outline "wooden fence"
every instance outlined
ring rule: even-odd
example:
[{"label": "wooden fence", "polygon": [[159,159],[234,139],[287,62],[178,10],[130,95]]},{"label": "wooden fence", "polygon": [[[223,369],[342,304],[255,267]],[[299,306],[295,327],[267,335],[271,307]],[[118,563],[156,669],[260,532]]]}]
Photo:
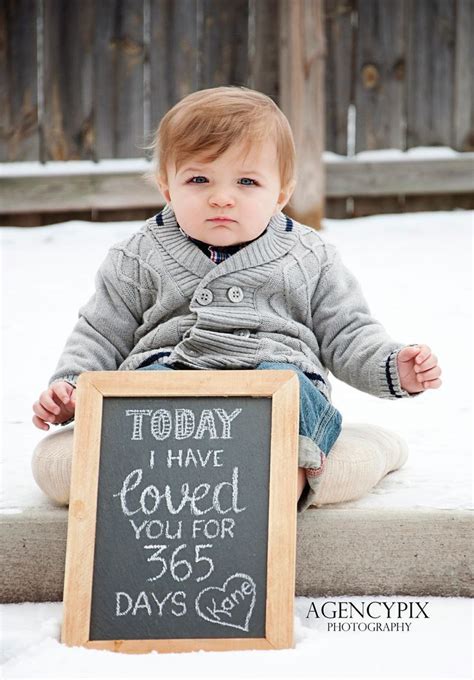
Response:
[{"label": "wooden fence", "polygon": [[[260,89],[279,101],[279,0],[0,0],[0,161],[91,159],[144,157],[143,147],[165,111],[189,91],[224,84],[238,84]],[[391,148],[405,149],[421,145],[446,145],[460,151],[474,150],[474,86],[471,73],[474,60],[474,2],[470,0],[325,0],[326,51],[326,149],[345,155],[368,149]]]}]

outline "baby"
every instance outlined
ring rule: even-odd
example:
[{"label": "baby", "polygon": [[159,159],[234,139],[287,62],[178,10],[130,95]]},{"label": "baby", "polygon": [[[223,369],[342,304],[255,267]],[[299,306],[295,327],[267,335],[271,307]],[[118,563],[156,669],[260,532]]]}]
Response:
[{"label": "baby", "polygon": [[372,317],[357,280],[342,262],[337,250],[310,227],[300,224],[282,212],[295,187],[295,146],[288,119],[268,96],[243,87],[219,87],[191,93],[174,106],[161,120],[154,142],[157,180],[167,206],[130,237],[112,246],[97,274],[95,295],[79,310],[79,318],[69,338],[48,387],[33,406],[33,424],[47,431],[50,424],[65,424],[73,420],[75,405],[74,386],[81,372],[98,370],[289,369],[296,371],[300,384],[298,511],[304,511],[312,502],[329,453],[341,431],[341,415],[332,404],[328,371],[354,387],[381,398],[394,399],[412,396],[441,385],[438,361],[426,344],[404,345],[392,340],[378,321]]}]

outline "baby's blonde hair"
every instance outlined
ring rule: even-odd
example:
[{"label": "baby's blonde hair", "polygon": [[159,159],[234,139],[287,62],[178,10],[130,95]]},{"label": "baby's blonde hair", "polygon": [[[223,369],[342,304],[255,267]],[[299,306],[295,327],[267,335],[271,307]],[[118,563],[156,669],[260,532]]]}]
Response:
[{"label": "baby's blonde hair", "polygon": [[170,109],[162,119],[155,133],[152,144],[148,148],[153,149],[155,177],[167,178],[167,163],[174,163],[177,168],[192,157],[201,156],[210,163],[234,144],[242,144],[246,151],[270,138],[275,140],[282,189],[286,188],[295,179],[296,167],[296,158],[293,134],[287,118],[271,98],[260,92],[242,86],[222,86],[194,92],[186,96]]}]

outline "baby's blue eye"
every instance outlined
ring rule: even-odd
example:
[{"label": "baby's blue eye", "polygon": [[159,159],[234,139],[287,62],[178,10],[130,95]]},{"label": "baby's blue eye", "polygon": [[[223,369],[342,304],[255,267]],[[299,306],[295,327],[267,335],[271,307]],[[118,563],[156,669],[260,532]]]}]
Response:
[{"label": "baby's blue eye", "polygon": [[[194,176],[188,180],[188,183],[191,183],[202,184],[207,182],[207,179],[203,176]],[[251,186],[256,185],[256,181],[250,178],[244,177],[239,180],[242,184],[244,186]]]}]

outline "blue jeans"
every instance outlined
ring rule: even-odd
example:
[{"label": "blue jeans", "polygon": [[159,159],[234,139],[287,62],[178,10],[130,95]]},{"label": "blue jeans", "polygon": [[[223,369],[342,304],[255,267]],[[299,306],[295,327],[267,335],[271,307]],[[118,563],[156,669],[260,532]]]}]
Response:
[{"label": "blue jeans", "polygon": [[[275,362],[262,362],[256,368],[257,370],[268,369],[294,370],[298,375],[300,386],[300,409],[298,466],[304,468],[309,486],[303,494],[298,505],[298,509],[308,507],[311,501],[311,489],[314,493],[317,486],[318,478],[323,471],[325,460],[341,431],[342,417],[338,410],[334,408],[322,393],[298,367],[292,364]],[[173,370],[173,367],[157,363],[153,363],[136,370]]]}]

